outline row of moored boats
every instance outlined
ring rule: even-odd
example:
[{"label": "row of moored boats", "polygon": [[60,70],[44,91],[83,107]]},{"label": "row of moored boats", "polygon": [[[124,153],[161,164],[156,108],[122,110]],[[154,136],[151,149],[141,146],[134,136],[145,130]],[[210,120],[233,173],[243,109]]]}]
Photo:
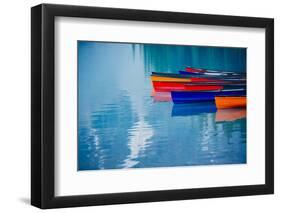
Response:
[{"label": "row of moored boats", "polygon": [[201,69],[189,67],[186,67],[185,70],[174,73],[152,72],[151,77],[153,88],[155,93],[170,93],[172,100],[175,104],[187,103],[202,102],[210,102],[215,101],[217,108],[229,108],[246,107],[246,74],[244,73],[226,72],[222,71]]}]

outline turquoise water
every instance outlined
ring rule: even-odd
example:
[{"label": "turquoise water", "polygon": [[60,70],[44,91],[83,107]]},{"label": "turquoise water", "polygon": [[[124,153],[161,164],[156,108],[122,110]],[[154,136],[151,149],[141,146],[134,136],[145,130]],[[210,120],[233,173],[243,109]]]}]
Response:
[{"label": "turquoise water", "polygon": [[246,48],[224,48],[143,44],[112,43],[79,41],[78,48],[78,170],[89,170],[164,167],[201,165],[237,164],[246,163],[246,110],[216,110],[214,103],[176,106],[162,97],[151,97],[151,88],[150,75],[151,71],[175,73],[186,66],[190,66],[239,72],[246,72]]}]

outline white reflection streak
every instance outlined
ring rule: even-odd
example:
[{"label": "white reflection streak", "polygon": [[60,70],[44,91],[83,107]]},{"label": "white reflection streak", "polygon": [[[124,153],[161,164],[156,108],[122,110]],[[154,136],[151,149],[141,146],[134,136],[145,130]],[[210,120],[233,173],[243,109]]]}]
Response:
[{"label": "white reflection streak", "polygon": [[[97,151],[100,150],[100,139],[97,132],[97,129],[93,128],[91,130],[91,136],[93,137],[96,150],[95,155],[96,158],[98,156]],[[100,158],[99,165],[98,164],[99,169],[104,169],[104,159],[102,158]]]},{"label": "white reflection streak", "polygon": [[145,149],[149,140],[153,135],[153,131],[150,125],[147,124],[144,120],[143,115],[137,123],[133,126],[131,133],[130,142],[129,140],[128,144],[130,151],[130,155],[128,155],[127,159],[125,159],[123,164],[122,167],[125,168],[130,168],[134,166],[139,162],[134,160],[135,159],[136,159],[141,151],[145,151]]},{"label": "white reflection streak", "polygon": [[[140,49],[140,46],[137,45],[135,48],[135,57],[131,59],[133,61],[132,65],[132,69],[135,72],[127,72],[125,77],[126,81],[126,89],[129,91],[132,104],[138,118],[138,120],[132,127],[129,131],[129,137],[128,146],[130,153],[124,161],[122,168],[130,168],[134,166],[140,162],[135,160],[139,157],[140,153],[145,151],[148,146],[148,144],[154,133],[152,126],[148,124],[145,120],[145,116],[147,113],[145,109],[145,105],[144,100],[140,97],[144,96],[142,94],[147,91],[144,90],[145,80],[143,76],[144,74],[144,70],[142,70],[143,64],[143,55],[136,49]],[[130,81],[127,80],[130,79]]]},{"label": "white reflection streak", "polygon": [[203,131],[201,145],[201,151],[203,151],[204,152],[209,150],[209,144],[210,138],[210,134],[212,134],[213,130],[213,124],[212,119],[213,121],[213,115],[211,114],[207,114],[206,117],[206,121],[204,121],[208,124],[203,127],[205,127]]}]

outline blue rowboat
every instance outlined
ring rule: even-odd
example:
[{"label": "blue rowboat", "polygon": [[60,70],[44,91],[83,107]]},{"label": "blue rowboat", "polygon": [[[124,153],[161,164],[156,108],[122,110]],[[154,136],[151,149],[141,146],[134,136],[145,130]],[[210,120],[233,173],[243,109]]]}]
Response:
[{"label": "blue rowboat", "polygon": [[202,74],[206,73],[206,72],[215,74],[216,73],[231,74],[235,74],[246,75],[246,73],[236,72],[231,71],[219,70],[213,70],[200,68],[196,68],[188,66],[188,67],[185,68],[185,72],[186,71],[194,73],[204,73]]},{"label": "blue rowboat", "polygon": [[183,71],[179,71],[179,74],[189,76],[189,75],[198,76],[199,75],[200,76],[205,74],[199,73],[194,73],[196,72],[192,73],[194,72]]},{"label": "blue rowboat", "polygon": [[172,110],[172,117],[181,116],[189,116],[198,115],[204,113],[214,113],[217,111],[216,104],[213,102],[196,102],[194,103],[178,104],[174,104]]},{"label": "blue rowboat", "polygon": [[180,76],[181,75],[185,75],[187,76],[191,75],[196,76],[194,75],[198,76],[215,77],[237,77],[235,78],[240,77],[245,77],[245,73],[236,73],[220,72],[207,72],[209,71],[204,72],[200,72],[196,73],[196,72],[183,71],[179,71]]},{"label": "blue rowboat", "polygon": [[246,94],[246,90],[244,89],[228,89],[230,90],[212,91],[187,91],[172,91],[171,94],[172,99],[175,104],[189,103],[198,102],[215,101],[215,96],[245,96]]},{"label": "blue rowboat", "polygon": [[227,76],[216,76],[212,75],[198,74],[188,74],[170,73],[156,72],[152,72],[151,76],[169,77],[174,78],[203,78],[215,80],[235,81],[246,81],[246,80],[245,76],[231,76],[233,75]]},{"label": "blue rowboat", "polygon": [[[168,77],[184,78],[190,78],[188,77],[193,76],[195,75],[184,75],[177,73],[173,73],[157,72],[153,72],[152,71],[151,76],[155,76]],[[196,77],[197,75],[195,74]]]}]

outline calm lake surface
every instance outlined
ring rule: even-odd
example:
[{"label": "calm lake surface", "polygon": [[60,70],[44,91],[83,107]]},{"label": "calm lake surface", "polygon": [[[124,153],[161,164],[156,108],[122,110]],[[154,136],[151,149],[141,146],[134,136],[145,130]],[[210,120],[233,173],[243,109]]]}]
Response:
[{"label": "calm lake surface", "polygon": [[246,72],[246,48],[220,48],[185,46],[112,43],[78,41],[78,48],[78,170],[90,170],[181,166],[202,165],[237,164],[246,163],[246,109],[226,110],[216,110],[214,103],[208,103],[188,105],[175,105],[164,96],[151,97],[151,88],[150,75],[152,71],[175,73],[187,66],[242,72]]}]

